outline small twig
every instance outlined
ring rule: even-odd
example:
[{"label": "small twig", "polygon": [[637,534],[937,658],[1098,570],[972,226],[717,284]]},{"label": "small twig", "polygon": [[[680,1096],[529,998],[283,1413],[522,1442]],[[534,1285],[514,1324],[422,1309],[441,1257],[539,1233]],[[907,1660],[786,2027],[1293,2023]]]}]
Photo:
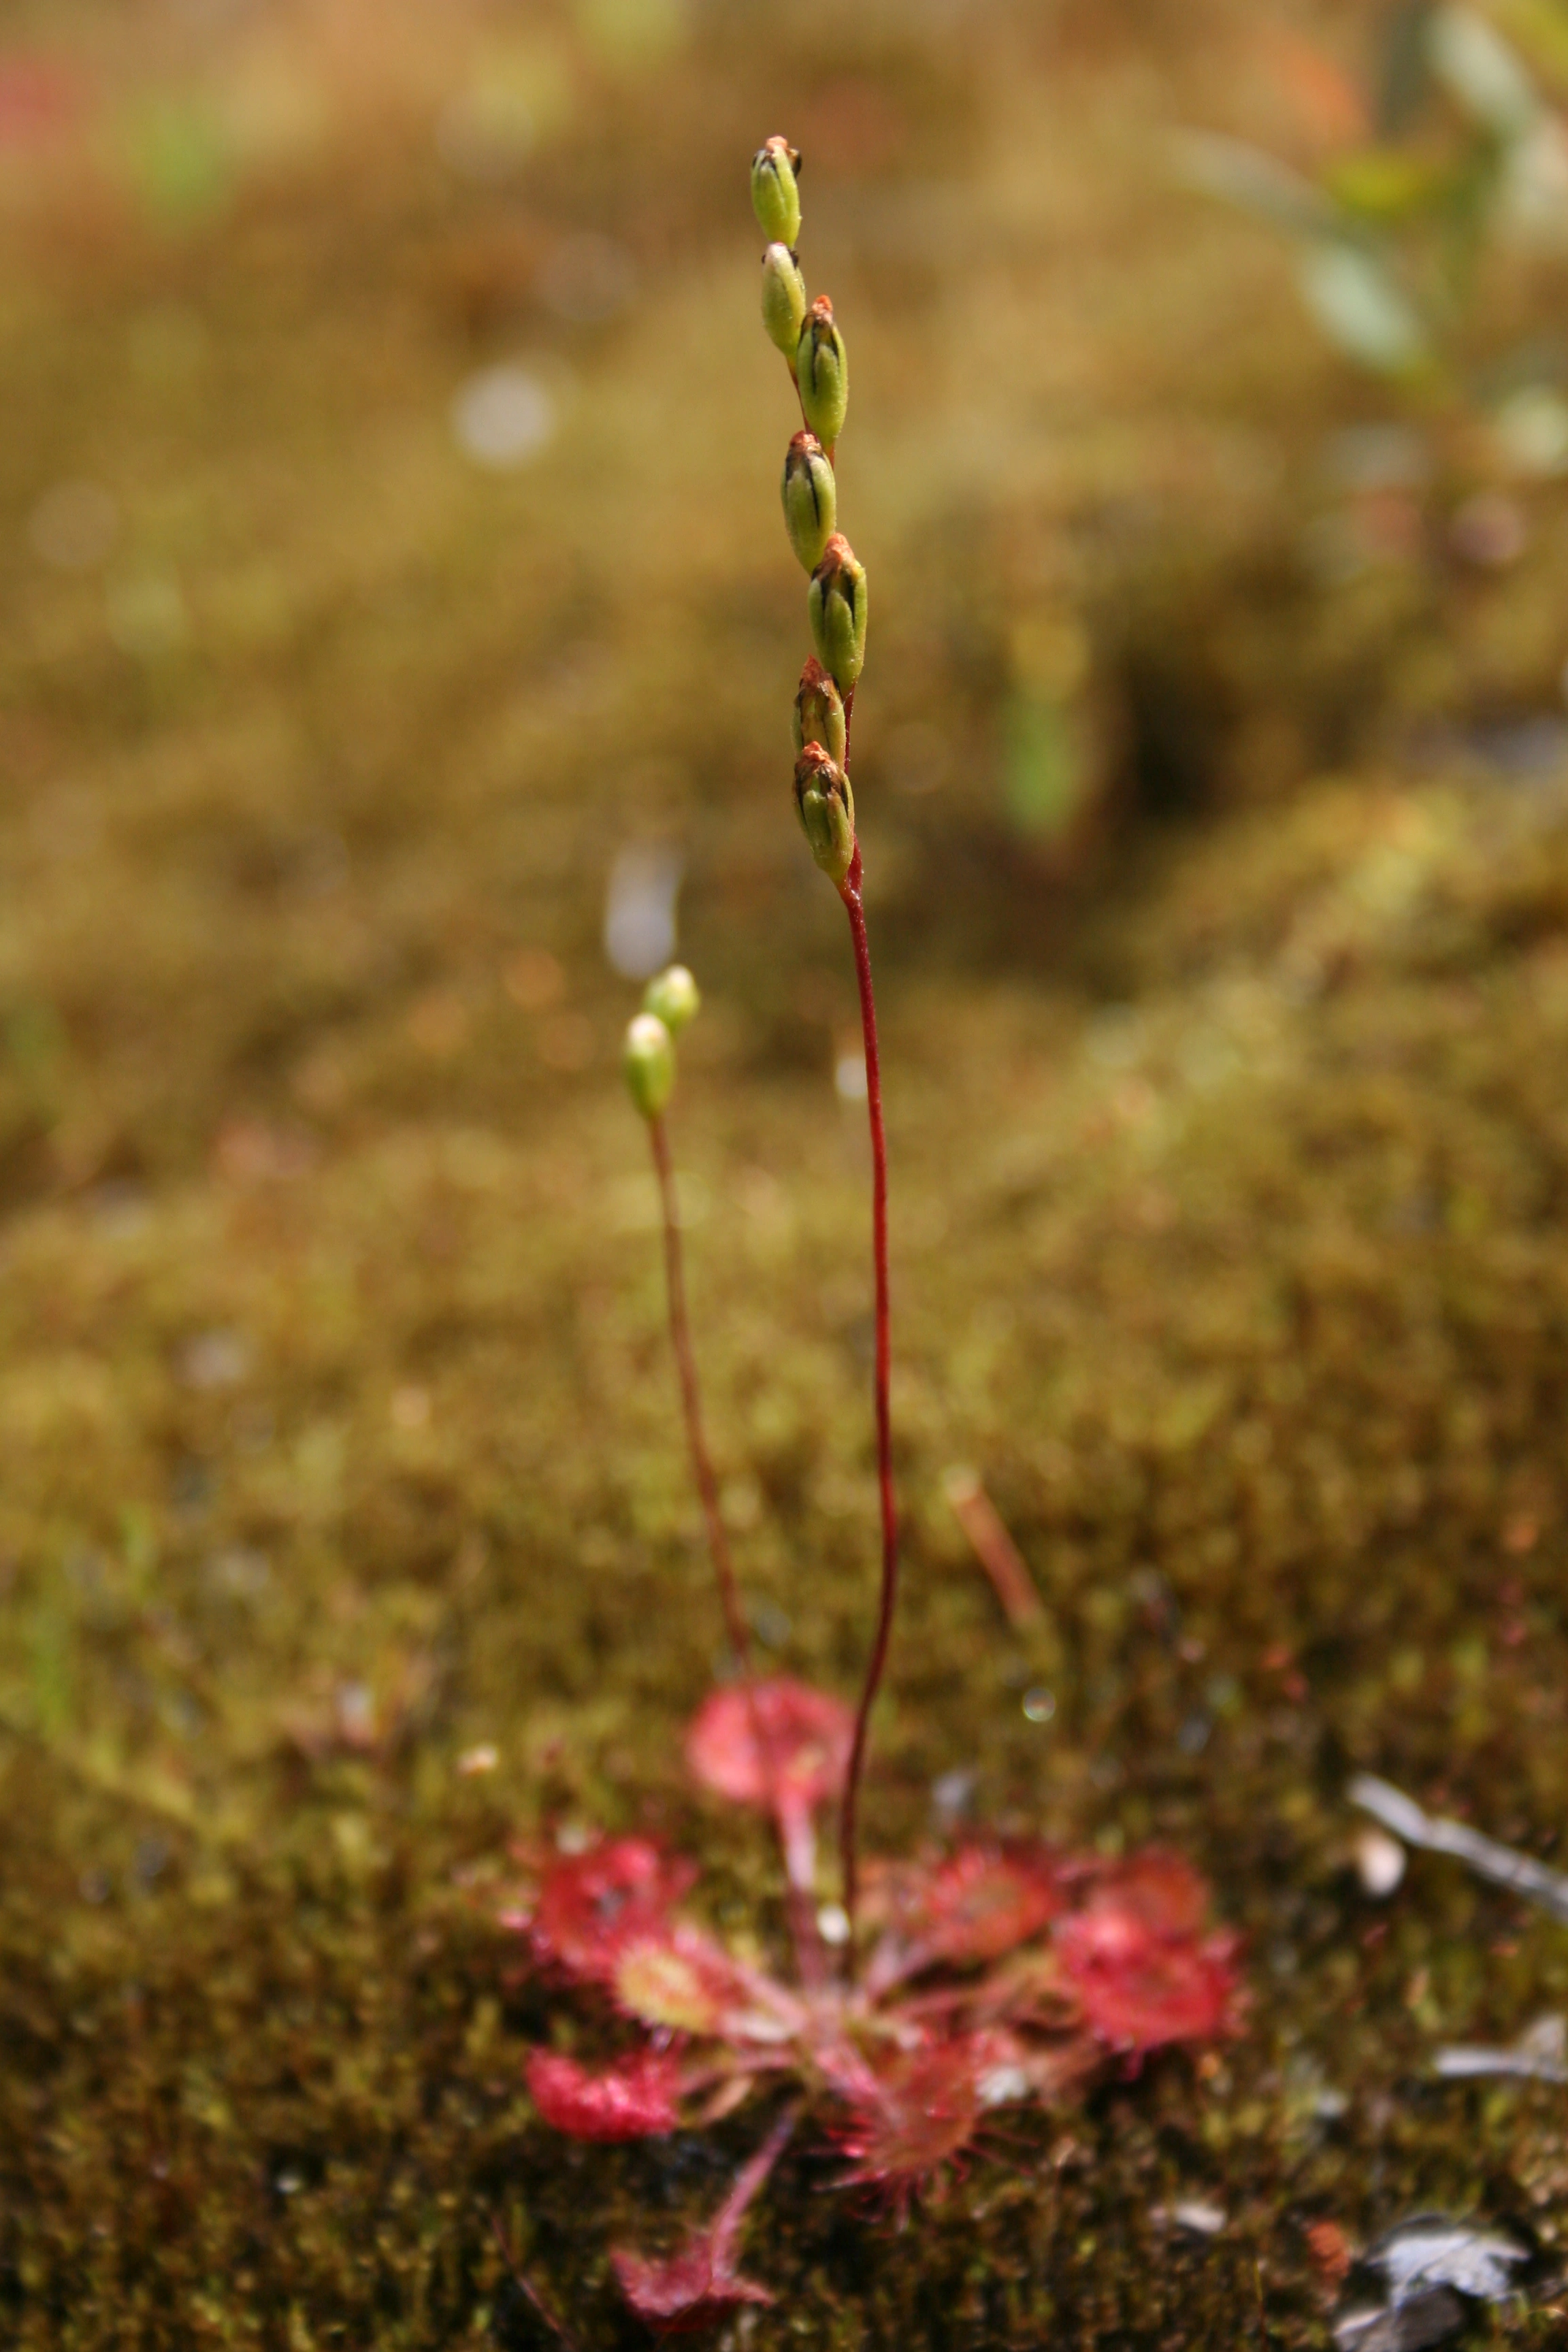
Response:
[{"label": "small twig", "polygon": [[1434,2053],[1434,2072],[1445,2079],[1510,2077],[1568,2084],[1568,2036],[1562,2015],[1551,2015],[1537,2020],[1510,2045],[1500,2048],[1463,2044],[1447,2045]]},{"label": "small twig", "polygon": [[580,2352],[577,2341],[552,2306],[520,2269],[511,2252],[499,2218],[492,2210],[483,2209],[502,2262],[514,2285],[544,2324],[556,2336],[567,2352]]},{"label": "small twig", "polygon": [[1535,1901],[1559,1919],[1568,1924],[1568,1876],[1452,1819],[1428,1815],[1410,1798],[1376,1776],[1363,1774],[1353,1778],[1346,1791],[1352,1802],[1367,1811],[1409,1845],[1458,1858],[1489,1881]]},{"label": "small twig", "polygon": [[1024,1558],[974,1472],[955,1466],[944,1474],[942,1484],[945,1496],[993,1587],[1010,1625],[1020,1631],[1037,1623],[1045,1616],[1044,1605]]}]

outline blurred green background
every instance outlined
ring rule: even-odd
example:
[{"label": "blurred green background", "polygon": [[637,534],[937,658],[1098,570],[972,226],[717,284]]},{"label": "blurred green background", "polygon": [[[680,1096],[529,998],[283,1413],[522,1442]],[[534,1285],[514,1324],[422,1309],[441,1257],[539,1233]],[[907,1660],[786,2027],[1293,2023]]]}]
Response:
[{"label": "blurred green background", "polygon": [[[56,0],[6,10],[0,54],[0,2311],[24,2346],[531,2343],[487,2231],[492,2210],[593,2345],[619,2343],[603,2250],[626,2216],[705,2209],[721,2175],[700,2147],[563,2155],[529,2119],[517,2062],[542,2021],[493,1919],[512,1834],[554,1822],[664,1822],[750,1906],[762,1861],[683,1789],[673,1739],[719,1649],[666,1364],[651,1185],[615,1060],[637,977],[678,945],[706,991],[677,1107],[698,1323],[731,1519],[761,1639],[795,1670],[854,1686],[874,1575],[862,1117],[847,942],[790,812],[788,709],[807,634],[775,488],[793,406],[759,320],[747,159],[776,130],[805,150],[805,276],[834,298],[853,360],[839,510],[874,584],[855,771],[889,1065],[900,1458],[911,1571],[868,1812],[877,1843],[914,1840],[960,1774],[978,1818],[1087,1841],[1181,1840],[1253,1938],[1255,2032],[1217,2070],[1163,2069],[975,2175],[907,2240],[838,2210],[806,2160],[782,2182],[763,2343],[1200,2343],[1323,2340],[1307,2220],[1363,2231],[1422,2200],[1554,2217],[1563,2184],[1560,2094],[1410,2089],[1437,2033],[1505,2035],[1568,1989],[1561,1937],[1425,1864],[1375,1919],[1350,1869],[1345,1771],[1370,1765],[1549,1853],[1563,1818],[1568,782],[1568,7],[1221,0],[864,0],[852,10],[740,0]],[[1047,1598],[1038,1634],[1007,1632],[943,1499],[944,1471],[978,1465]],[[1163,2238],[1157,2213],[1181,2193],[1218,2196],[1231,2226],[1207,2251]]]}]

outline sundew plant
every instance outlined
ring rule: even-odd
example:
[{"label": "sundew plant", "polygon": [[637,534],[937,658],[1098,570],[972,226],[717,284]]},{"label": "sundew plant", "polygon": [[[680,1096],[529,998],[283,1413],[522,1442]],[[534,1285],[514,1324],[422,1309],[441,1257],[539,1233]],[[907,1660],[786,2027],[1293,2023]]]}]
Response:
[{"label": "sundew plant", "polygon": [[[777,135],[752,160],[752,196],[763,236],[763,322],[786,363],[802,420],[784,454],[782,499],[788,538],[805,572],[811,642],[794,707],[794,804],[812,856],[845,905],[859,993],[871,1147],[871,1234],[876,1318],[873,1414],[880,1514],[880,1570],[868,1663],[856,1704],[788,1677],[757,1675],[707,1438],[688,1311],[668,1124],[680,1034],[700,1009],[691,974],[675,966],[652,982],[627,1033],[623,1068],[646,1125],[661,1193],[669,1327],[688,1442],[734,1674],[701,1701],[685,1733],[685,1762],[699,1785],[773,1824],[784,1893],[785,1948],[725,1942],[700,1919],[697,1865],[650,1838],[621,1835],[527,1854],[528,1880],[505,1919],[524,1939],[531,1964],[561,1992],[552,2041],[529,2053],[527,2084],[542,2120],[581,2141],[628,2141],[754,2114],[755,2144],[717,2210],[671,2249],[616,2248],[613,2266],[626,2301],[657,2332],[693,2331],[773,2294],[739,2265],[746,2216],[793,2141],[810,2136],[837,2154],[836,2180],[901,2216],[976,2144],[997,2110],[1061,2100],[1105,2066],[1133,2070],[1150,2050],[1234,2031],[1240,2005],[1234,1937],[1207,1925],[1207,1889],[1183,1858],[1153,1849],[1115,1861],[984,1836],[913,1854],[861,1857],[859,1803],[872,1713],[896,1629],[899,1549],[891,1433],[887,1157],[874,998],[850,769],[852,719],[867,646],[867,572],[838,525],[835,453],[847,419],[847,350],[827,296],[809,299],[799,260],[801,156]],[[837,1822],[832,1863],[817,1832],[829,1813]]]}]

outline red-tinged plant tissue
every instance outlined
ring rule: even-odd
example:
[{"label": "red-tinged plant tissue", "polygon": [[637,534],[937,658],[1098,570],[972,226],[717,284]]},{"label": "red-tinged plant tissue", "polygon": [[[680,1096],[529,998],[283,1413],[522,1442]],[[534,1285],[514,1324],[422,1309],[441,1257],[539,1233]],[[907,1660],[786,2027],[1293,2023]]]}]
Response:
[{"label": "red-tinged plant tissue", "polygon": [[855,2100],[847,2121],[834,2128],[833,2137],[851,2165],[846,2183],[886,2189],[900,2202],[920,2184],[929,2180],[969,2145],[979,2124],[984,2105],[980,2076],[987,2060],[968,2037],[959,2037],[895,2056],[885,2063]]},{"label": "red-tinged plant tissue", "polygon": [[700,1784],[731,1801],[762,1810],[813,1810],[837,1798],[843,1789],[853,1736],[853,1717],[848,1708],[830,1695],[786,1676],[752,1684],[730,1685],[713,1692],[693,1717],[686,1737],[688,1766]]},{"label": "red-tinged plant tissue", "polygon": [[994,1960],[1034,1937],[1065,1907],[1066,1899],[1051,1858],[1042,1847],[1008,1851],[975,1845],[932,1863],[889,1867],[877,1875],[867,1912],[886,1926],[868,1968],[868,1983],[880,1990],[941,1963],[960,1966]]},{"label": "red-tinged plant tissue", "polygon": [[628,2305],[654,2332],[662,2335],[694,2333],[713,2326],[743,2305],[771,2305],[774,2299],[765,2289],[731,2268],[725,2249],[716,2247],[713,2231],[700,2231],[679,2253],[666,2260],[648,2259],[622,2249],[612,2252],[612,2261],[617,2282]]},{"label": "red-tinged plant tissue", "polygon": [[525,1927],[536,1959],[578,1980],[610,1985],[627,1945],[638,1939],[667,1933],[674,1904],[689,1889],[697,1873],[652,1841],[635,1836],[598,1842],[581,1855],[554,1858],[544,1867]]},{"label": "red-tinged plant tissue", "polygon": [[612,2252],[616,2279],[629,2305],[656,2333],[692,2333],[718,2322],[741,2305],[770,2305],[774,2299],[767,2290],[739,2273],[734,2262],[746,2215],[795,2130],[799,2110],[792,2105],[778,2116],[767,2137],[738,2173],[722,2204],[705,2227],[692,2233],[672,2257],[653,2260],[622,2249]]},{"label": "red-tinged plant tissue", "polygon": [[743,1967],[713,1939],[682,1923],[661,1932],[629,1936],[619,1947],[609,1982],[614,2000],[626,2013],[656,2031],[709,2037],[718,2035],[762,2041],[787,2038],[802,2021],[799,2003],[771,1979]]},{"label": "red-tinged plant tissue", "polygon": [[[793,250],[800,220],[796,152],[777,133],[752,158],[752,199],[765,239],[763,323],[789,362],[809,430],[792,443],[784,491],[790,538],[813,578],[808,600],[817,650],[800,684],[795,799],[813,856],[840,893],[852,932],[864,1034],[872,1176],[877,1463],[883,1552],[876,1630],[857,1708],[784,1675],[752,1680],[745,1616],[707,1443],[688,1316],[673,1159],[664,1119],[675,1080],[675,1039],[698,1007],[695,983],[682,967],[656,976],[628,1029],[622,1069],[648,1133],[662,1208],[669,1328],[689,1444],[725,1628],[742,1678],[706,1697],[686,1730],[686,1761],[704,1790],[771,1818],[780,1849],[783,1904],[770,1914],[781,1951],[768,1963],[749,1935],[733,1948],[678,1911],[693,1875],[649,1840],[624,1836],[544,1869],[523,1927],[534,1962],[597,1999],[601,2023],[616,2032],[635,2020],[649,2036],[643,2053],[593,2074],[574,2061],[536,2052],[528,2073],[542,2116],[581,2136],[614,2138],[731,2120],[768,2102],[775,2117],[711,2220],[667,2257],[616,2248],[613,2266],[626,2303],[656,2332],[692,2332],[771,2297],[734,2264],[742,2221],[797,2125],[838,2148],[838,2187],[879,2191],[900,2210],[973,2149],[994,2110],[1057,2099],[1073,2084],[1173,2040],[1210,2037],[1234,2021],[1238,1999],[1233,1939],[1206,1930],[1206,1889],[1177,1857],[1151,1853],[1113,1867],[1034,1843],[976,1840],[924,1859],[868,1871],[862,1904],[858,1811],[869,1727],[891,1645],[899,1577],[885,1205],[887,1160],[862,870],[847,775],[850,704],[865,649],[865,571],[833,521],[832,463],[847,381],[842,340],[827,297],[807,299]],[[831,1883],[817,1869],[818,1814],[838,1804],[840,1852]],[[1016,1558],[1008,1571],[1029,1603],[1028,1576]]]},{"label": "red-tinged plant tissue", "polygon": [[1176,2041],[1207,2041],[1234,2030],[1240,2011],[1237,1941],[1229,1933],[1201,1934],[1207,1894],[1200,1878],[1177,1856],[1153,1853],[1135,1858],[1097,1885],[1085,1906],[1059,1924],[1055,1937],[1064,1973],[1081,2003],[1087,2022],[1099,2038],[1117,2050],[1138,2054]]},{"label": "red-tinged plant tissue", "polygon": [[677,2127],[682,2070],[677,2058],[668,2052],[640,2050],[602,2069],[591,2070],[563,2054],[537,2048],[530,2053],[525,2069],[528,2090],[543,2121],[569,2137],[611,2143],[668,2134]]},{"label": "red-tinged plant tissue", "polygon": [[[529,2059],[528,2084],[543,2121],[578,2137],[616,2141],[666,2133],[738,2113],[769,2090],[794,2091],[795,2102],[740,2175],[719,2216],[666,2260],[617,2252],[615,2271],[630,2305],[658,2333],[693,2332],[767,2294],[732,2266],[741,2218],[797,2118],[809,2115],[844,2159],[840,2186],[885,2194],[900,2211],[975,2147],[994,2110],[1031,2101],[1052,2104],[1118,2056],[1132,2060],[1170,2042],[1211,2040],[1236,2028],[1240,2004],[1236,1938],[1207,1927],[1207,1887],[1181,1857],[1153,1850],[1113,1865],[1060,1854],[1040,1843],[979,1842],[869,1874],[864,1916],[875,1937],[858,1969],[834,1966],[807,1903],[788,1914],[796,1965],[789,1979],[737,1953],[676,1908],[695,1874],[652,1840],[624,1836],[544,1866],[525,1927],[536,1961],[643,2024],[653,2039],[637,2052],[596,2071],[545,2050]],[[789,1855],[789,1822],[842,1778],[842,1712],[800,1685],[777,1683],[761,1727],[742,1692],[726,1689],[703,1707],[691,1728],[689,1749],[705,1784],[742,1803],[773,1807]]]}]

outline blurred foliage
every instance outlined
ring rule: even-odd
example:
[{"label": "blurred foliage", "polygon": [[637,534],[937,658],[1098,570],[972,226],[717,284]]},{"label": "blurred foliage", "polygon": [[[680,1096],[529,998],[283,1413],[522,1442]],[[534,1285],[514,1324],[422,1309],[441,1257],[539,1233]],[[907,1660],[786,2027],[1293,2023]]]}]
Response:
[{"label": "blurred foliage", "polygon": [[[1561,482],[1568,471],[1568,353],[1557,331],[1555,293],[1568,252],[1568,135],[1557,100],[1568,60],[1567,19],[1552,0],[1485,12],[1451,0],[1396,0],[1375,19],[1365,83],[1346,71],[1333,52],[1291,29],[1275,28],[1271,48],[1280,79],[1297,100],[1299,162],[1227,134],[1187,132],[1176,150],[1183,177],[1288,238],[1304,305],[1330,344],[1384,389],[1383,417],[1328,435],[1320,452],[1322,510],[1307,520],[1301,545],[1327,610],[1339,604],[1360,637],[1361,696],[1431,715],[1551,701],[1547,646],[1537,639],[1527,664],[1478,675],[1477,576],[1513,574],[1508,622],[1529,635],[1536,625],[1519,568],[1561,540]],[[1334,654],[1315,631],[1313,666],[1331,694]]]},{"label": "blurred foliage", "polygon": [[[1331,342],[1364,369],[1426,389],[1464,369],[1464,337],[1480,300],[1488,248],[1522,242],[1561,252],[1568,243],[1568,132],[1521,59],[1483,15],[1453,0],[1401,0],[1387,11],[1372,88],[1364,92],[1340,74],[1330,58],[1301,44],[1285,50],[1287,65],[1310,100],[1323,151],[1310,176],[1241,142],[1193,136],[1184,150],[1191,178],[1300,242],[1300,286],[1318,323]],[[1542,355],[1529,345],[1491,363],[1505,375],[1540,367]],[[1568,408],[1555,455],[1568,459]]]}]

